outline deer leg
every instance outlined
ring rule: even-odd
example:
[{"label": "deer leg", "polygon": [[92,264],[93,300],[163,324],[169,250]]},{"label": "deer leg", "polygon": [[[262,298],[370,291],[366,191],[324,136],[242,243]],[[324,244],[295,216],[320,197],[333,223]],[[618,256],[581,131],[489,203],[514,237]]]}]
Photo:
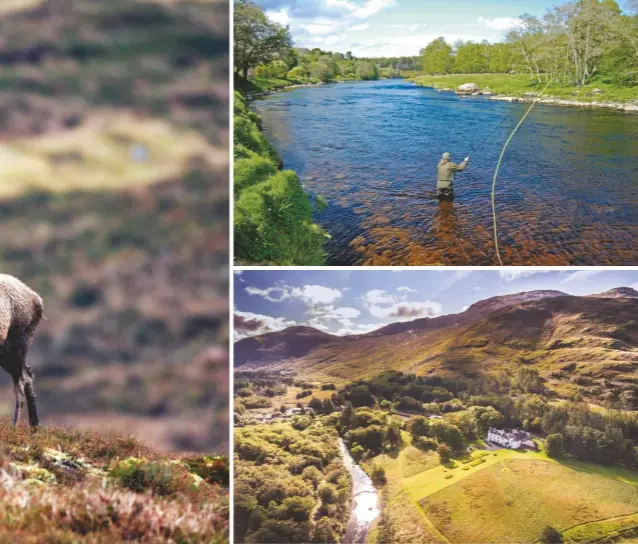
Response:
[{"label": "deer leg", "polygon": [[23,405],[22,394],[22,389],[21,384],[19,381],[14,384],[14,391],[16,399],[15,404],[15,409],[13,423],[14,428],[16,427],[20,419],[22,409]]},{"label": "deer leg", "polygon": [[30,426],[35,429],[39,426],[39,419],[37,414],[36,399],[34,384],[34,376],[30,368],[26,365],[26,373],[28,377],[24,386],[24,391],[26,399]]}]

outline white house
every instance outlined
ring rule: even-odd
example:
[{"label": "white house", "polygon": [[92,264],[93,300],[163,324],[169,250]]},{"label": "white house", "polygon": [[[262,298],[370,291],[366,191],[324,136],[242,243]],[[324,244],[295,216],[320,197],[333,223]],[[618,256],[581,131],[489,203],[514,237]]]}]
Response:
[{"label": "white house", "polygon": [[525,431],[516,429],[512,430],[507,429],[503,430],[494,428],[489,428],[487,435],[487,441],[511,449],[518,449],[522,448],[527,449],[536,450],[537,446],[533,440],[530,433]]}]

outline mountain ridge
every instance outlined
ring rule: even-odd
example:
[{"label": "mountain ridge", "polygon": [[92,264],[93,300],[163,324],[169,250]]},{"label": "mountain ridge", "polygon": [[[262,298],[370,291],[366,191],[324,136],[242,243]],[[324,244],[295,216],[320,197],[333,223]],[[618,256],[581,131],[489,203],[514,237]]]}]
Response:
[{"label": "mountain ridge", "polygon": [[[482,301],[462,313],[405,323],[393,324],[365,335],[339,337],[323,333],[316,335],[304,328],[306,341],[294,354],[286,349],[287,343],[295,343],[295,335],[290,330],[267,334],[251,341],[260,343],[261,349],[248,354],[242,348],[248,343],[243,339],[235,344],[235,364],[237,368],[266,368],[294,370],[319,381],[351,381],[364,378],[388,370],[400,370],[419,374],[452,373],[470,376],[483,372],[511,370],[523,365],[535,367],[552,387],[562,391],[597,396],[610,389],[618,392],[638,386],[638,379],[633,375],[638,368],[638,293],[630,288],[618,289],[587,296],[572,296],[556,291],[534,292],[528,297],[525,293]],[[269,352],[270,341],[278,347]],[[573,371],[567,372],[562,369],[573,366]]]}]

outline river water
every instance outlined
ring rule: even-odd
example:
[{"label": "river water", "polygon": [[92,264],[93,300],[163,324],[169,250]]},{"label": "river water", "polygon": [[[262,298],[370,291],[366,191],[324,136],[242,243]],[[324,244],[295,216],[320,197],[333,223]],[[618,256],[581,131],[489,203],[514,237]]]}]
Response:
[{"label": "river water", "polygon": [[[494,170],[503,144],[529,105],[491,101],[486,97],[461,98],[396,79],[376,82],[357,82],[294,89],[257,100],[254,105],[263,118],[266,134],[282,154],[286,167],[297,171],[307,191],[325,196],[330,206],[315,218],[333,236],[328,245],[330,265],[497,265],[492,234],[491,186]],[[626,265],[638,263],[638,115],[613,111],[537,105],[516,135],[505,156],[499,176],[496,195],[499,238],[504,264],[527,265]],[[505,119],[504,124],[473,154],[468,171],[457,174],[454,203],[439,203],[435,193],[437,163],[444,150],[452,153],[454,161],[460,162]]]},{"label": "river water", "polygon": [[360,466],[356,464],[346,447],[343,441],[339,441],[345,465],[351,476],[352,480],[352,487],[353,503],[351,513],[342,542],[345,544],[365,544],[368,533],[372,525],[380,513],[378,502],[378,494],[371,480]]}]

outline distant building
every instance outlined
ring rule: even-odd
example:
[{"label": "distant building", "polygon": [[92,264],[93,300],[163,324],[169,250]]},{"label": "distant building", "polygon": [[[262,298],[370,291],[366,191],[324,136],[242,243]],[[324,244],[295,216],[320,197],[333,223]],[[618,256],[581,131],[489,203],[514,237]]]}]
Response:
[{"label": "distant building", "polygon": [[529,432],[516,429],[511,430],[507,429],[502,430],[494,428],[489,428],[487,435],[487,440],[492,443],[497,444],[503,447],[511,449],[522,449],[537,450],[537,446]]}]

